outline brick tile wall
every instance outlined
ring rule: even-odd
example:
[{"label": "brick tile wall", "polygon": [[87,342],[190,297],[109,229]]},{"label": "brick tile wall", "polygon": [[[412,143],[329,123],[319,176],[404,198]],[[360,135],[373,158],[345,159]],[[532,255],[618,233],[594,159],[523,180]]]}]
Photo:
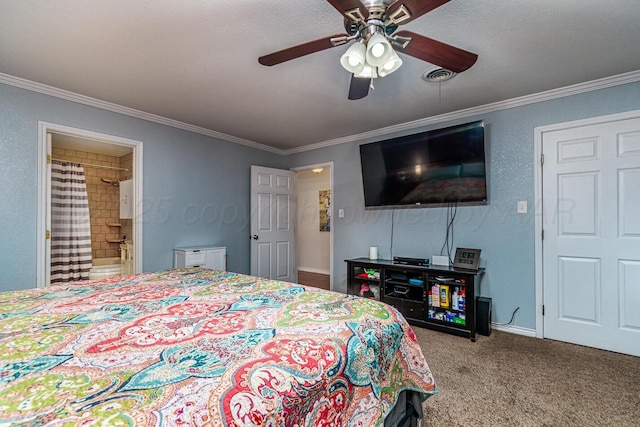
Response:
[{"label": "brick tile wall", "polygon": [[[131,220],[125,220],[130,223],[122,227],[109,226],[108,223],[120,223],[119,214],[119,188],[101,181],[102,178],[112,180],[122,180],[123,173],[131,175],[131,171],[123,171],[93,167],[85,165],[84,167],[87,185],[91,222],[92,244],[92,258],[115,257],[119,256],[119,243],[108,243],[107,239],[120,239],[125,235],[131,240]],[[80,163],[89,163],[97,165],[116,167],[125,167],[132,168],[132,155],[128,155],[130,166],[122,166],[123,158],[56,147],[52,147],[53,158]]]}]

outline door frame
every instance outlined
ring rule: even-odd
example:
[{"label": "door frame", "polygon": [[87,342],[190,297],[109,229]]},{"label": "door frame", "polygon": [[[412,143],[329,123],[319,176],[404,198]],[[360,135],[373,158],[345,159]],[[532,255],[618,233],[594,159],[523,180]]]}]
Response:
[{"label": "door frame", "polygon": [[543,277],[544,268],[543,261],[543,241],[541,237],[544,227],[544,214],[542,181],[543,175],[543,165],[541,161],[543,137],[545,133],[549,132],[605,123],[622,120],[640,118],[640,110],[632,111],[601,116],[537,127],[534,130],[534,156],[535,208],[535,235],[534,239],[535,245],[535,277],[536,297],[535,301],[536,323],[536,337],[540,338],[544,338],[544,328],[543,307],[544,297],[543,292],[544,288]]},{"label": "door frame", "polygon": [[36,288],[42,288],[46,286],[46,269],[51,257],[47,259],[45,234],[47,229],[47,210],[49,187],[47,168],[48,143],[46,136],[50,133],[67,135],[85,139],[90,139],[101,143],[125,146],[131,148],[133,153],[134,211],[132,226],[133,226],[134,258],[134,273],[142,273],[143,235],[143,211],[142,207],[143,185],[143,142],[125,138],[43,121],[38,121],[37,186],[37,226],[36,271]]},{"label": "door frame", "polygon": [[[331,206],[330,204],[331,217],[332,221],[329,233],[330,235],[329,257],[330,263],[330,290],[334,290],[333,272],[334,264],[333,254],[334,252],[334,231],[336,222],[334,213],[335,213],[334,207],[335,203],[334,180],[334,163],[333,161],[291,168],[292,171],[297,173],[304,170],[309,170],[317,168],[329,168],[330,172],[329,176],[330,182]],[[296,240],[296,246],[298,243],[298,233],[294,233],[294,237]],[[297,199],[297,187],[294,185],[294,194]],[[298,267],[296,257],[296,271]]]}]

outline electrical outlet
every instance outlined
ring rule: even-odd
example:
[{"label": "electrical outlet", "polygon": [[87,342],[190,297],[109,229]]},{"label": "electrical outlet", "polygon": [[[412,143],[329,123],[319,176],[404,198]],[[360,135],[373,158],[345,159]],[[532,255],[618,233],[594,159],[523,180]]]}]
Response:
[{"label": "electrical outlet", "polygon": [[518,201],[517,206],[517,213],[522,214],[526,214],[527,212],[527,201]]},{"label": "electrical outlet", "polygon": [[338,212],[338,217],[340,218],[344,218],[344,209],[339,209]]}]

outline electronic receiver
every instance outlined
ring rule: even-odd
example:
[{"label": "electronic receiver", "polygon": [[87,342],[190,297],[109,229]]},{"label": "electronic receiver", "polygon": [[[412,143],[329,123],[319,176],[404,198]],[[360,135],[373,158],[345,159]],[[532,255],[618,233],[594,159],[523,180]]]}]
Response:
[{"label": "electronic receiver", "polygon": [[398,257],[394,256],[393,259],[393,263],[396,264],[410,265],[419,266],[429,266],[429,261],[428,259],[420,258]]}]

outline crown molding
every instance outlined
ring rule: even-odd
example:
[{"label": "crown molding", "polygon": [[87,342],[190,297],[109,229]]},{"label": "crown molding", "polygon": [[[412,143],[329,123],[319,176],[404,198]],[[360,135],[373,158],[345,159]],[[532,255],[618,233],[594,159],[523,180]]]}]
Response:
[{"label": "crown molding", "polygon": [[230,135],[127,107],[35,82],[5,74],[0,73],[0,82],[12,86],[70,101],[184,130],[222,140],[281,155],[289,155],[346,143],[356,142],[371,138],[377,138],[417,128],[439,123],[537,103],[621,85],[640,81],[640,70],[618,75],[515,98],[416,120],[374,130],[285,150],[280,149]]},{"label": "crown molding", "polygon": [[187,123],[116,104],[50,86],[5,74],[0,73],[0,82],[12,86],[70,101],[129,116],[187,131],[254,148],[282,155],[284,152],[280,149],[230,135],[193,125]]},{"label": "crown molding", "polygon": [[497,102],[430,117],[361,133],[285,150],[284,154],[289,155],[346,143],[361,141],[365,139],[377,138],[425,126],[469,117],[532,104],[593,91],[640,81],[640,70],[587,82],[564,87],[534,94]]}]

